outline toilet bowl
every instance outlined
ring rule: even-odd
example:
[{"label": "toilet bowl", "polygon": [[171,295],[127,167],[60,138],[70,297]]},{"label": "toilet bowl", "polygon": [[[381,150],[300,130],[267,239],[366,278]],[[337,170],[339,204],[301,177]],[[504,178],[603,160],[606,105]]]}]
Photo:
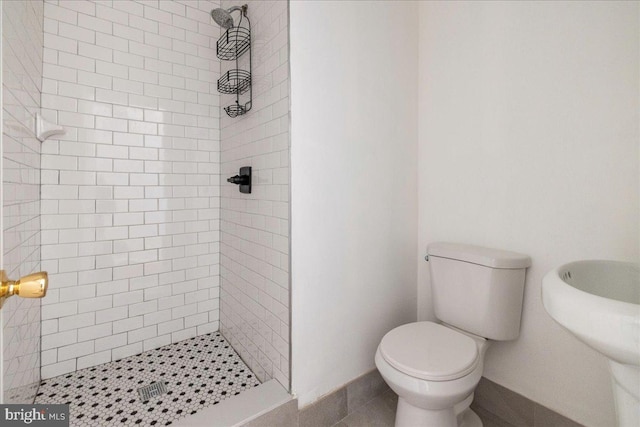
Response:
[{"label": "toilet bowl", "polygon": [[468,408],[473,399],[473,392],[482,375],[484,355],[488,346],[488,341],[480,337],[475,337],[451,327],[431,322],[417,322],[401,326],[389,332],[382,340],[376,352],[375,361],[377,368],[388,385],[399,397],[396,418],[396,426],[435,427],[482,427],[479,418]]},{"label": "toilet bowl", "polygon": [[440,323],[427,321],[405,324],[390,331],[382,339],[375,355],[375,363],[384,380],[398,396],[395,427],[483,427],[480,418],[469,409],[475,389],[482,375],[485,355],[490,340],[511,340],[517,338],[519,333],[525,273],[531,262],[528,256],[512,252],[454,243],[432,243],[428,248],[434,313]]}]

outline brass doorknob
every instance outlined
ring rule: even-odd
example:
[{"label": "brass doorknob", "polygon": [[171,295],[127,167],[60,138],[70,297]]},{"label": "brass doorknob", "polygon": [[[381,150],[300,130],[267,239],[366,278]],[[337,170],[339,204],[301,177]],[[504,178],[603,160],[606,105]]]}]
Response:
[{"label": "brass doorknob", "polygon": [[1,282],[0,287],[0,297],[8,297],[12,295],[18,295],[24,298],[41,298],[45,296],[48,285],[48,276],[47,272],[39,272],[27,275],[16,281],[9,280],[5,271],[0,269],[0,278]]}]

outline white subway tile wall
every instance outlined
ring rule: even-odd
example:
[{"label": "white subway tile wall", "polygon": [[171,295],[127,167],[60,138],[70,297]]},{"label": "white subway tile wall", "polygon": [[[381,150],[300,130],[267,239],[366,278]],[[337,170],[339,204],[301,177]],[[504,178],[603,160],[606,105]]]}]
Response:
[{"label": "white subway tile wall", "polygon": [[[43,22],[43,3],[39,2],[4,1],[0,3],[2,10],[2,94],[3,98],[2,127],[3,184],[2,193],[3,236],[2,243],[3,267],[14,281],[19,277],[40,270],[40,170],[40,143],[35,136],[34,115],[39,112],[42,86]],[[1,328],[3,389],[4,403],[21,403],[33,401],[40,379],[40,300],[12,297],[3,302]]]},{"label": "white subway tile wall", "polygon": [[219,100],[215,85],[221,68],[214,49],[220,32],[208,15],[219,3],[212,1],[92,1],[46,0],[44,6],[44,71],[42,100],[44,117],[65,127],[67,133],[58,140],[47,140],[42,147],[42,267],[50,272],[50,289],[42,308],[42,378],[46,378],[104,363],[219,329],[219,227],[220,223]]},{"label": "white subway tile wall", "polygon": [[[244,1],[248,6],[248,16],[252,23],[253,87],[253,109],[247,114],[234,119],[221,112],[221,274],[221,330],[236,350],[261,381],[274,377],[285,386],[289,387],[289,301],[290,297],[289,278],[289,72],[288,49],[288,1]],[[251,166],[253,174],[252,194],[239,193],[237,186],[226,182],[227,177],[236,175],[240,166]],[[222,106],[231,105],[235,98],[231,95],[222,95],[221,100]],[[222,72],[235,67],[235,61],[221,61]],[[226,0],[221,3],[225,9],[238,3]],[[240,62],[240,68],[248,67],[246,54]]]}]

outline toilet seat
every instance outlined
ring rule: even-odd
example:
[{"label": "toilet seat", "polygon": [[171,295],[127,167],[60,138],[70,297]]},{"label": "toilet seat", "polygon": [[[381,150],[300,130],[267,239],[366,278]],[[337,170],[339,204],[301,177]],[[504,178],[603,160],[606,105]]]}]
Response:
[{"label": "toilet seat", "polygon": [[381,355],[394,368],[408,375],[425,380],[436,381],[448,381],[463,377],[473,371],[480,359],[477,344],[472,338],[454,330],[433,322],[426,321],[410,323],[396,328],[386,334],[383,338],[379,347]]}]

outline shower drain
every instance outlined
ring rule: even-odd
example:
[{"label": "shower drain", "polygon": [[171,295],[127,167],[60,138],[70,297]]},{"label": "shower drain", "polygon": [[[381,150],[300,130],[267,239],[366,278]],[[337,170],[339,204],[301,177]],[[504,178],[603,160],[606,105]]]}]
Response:
[{"label": "shower drain", "polygon": [[154,397],[167,393],[168,390],[166,384],[163,382],[156,382],[151,384],[137,389],[140,398],[143,402],[149,400]]}]

